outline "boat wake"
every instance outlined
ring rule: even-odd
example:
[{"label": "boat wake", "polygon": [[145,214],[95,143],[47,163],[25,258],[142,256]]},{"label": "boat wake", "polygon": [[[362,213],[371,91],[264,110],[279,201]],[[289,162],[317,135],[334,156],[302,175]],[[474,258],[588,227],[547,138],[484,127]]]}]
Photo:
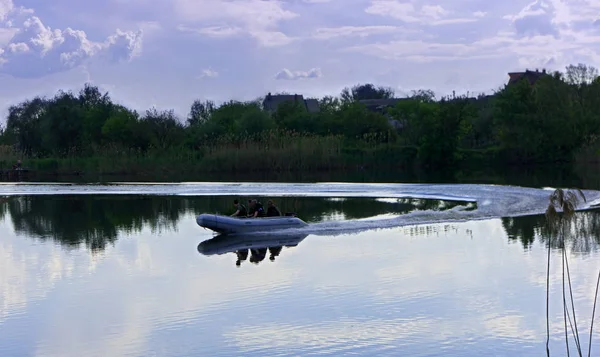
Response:
[{"label": "boat wake", "polygon": [[[314,223],[307,227],[255,232],[249,234],[272,235],[286,235],[307,234],[328,236],[355,233],[362,231],[392,228],[412,225],[461,222],[508,217],[514,217],[543,214],[549,202],[549,197],[556,188],[533,188],[514,186],[466,184],[347,184],[332,183],[318,185],[308,193],[295,191],[296,186],[290,186],[287,196],[298,195],[347,197],[412,198],[433,199],[477,203],[477,209],[462,205],[446,210],[417,210],[410,213],[391,217]],[[600,191],[584,190],[586,201],[581,203],[577,209],[581,211],[600,208]],[[249,194],[261,194],[250,190]]]},{"label": "boat wake", "polygon": [[[540,189],[512,186],[480,185],[402,185],[397,193],[401,197],[423,197],[422,191],[427,187],[434,190],[430,190],[427,198],[435,199],[453,200],[467,202],[476,202],[478,207],[474,210],[466,206],[456,206],[450,209],[442,211],[436,210],[418,210],[402,215],[382,219],[376,218],[347,221],[331,221],[312,224],[308,227],[276,232],[264,232],[260,234],[296,234],[301,233],[317,235],[336,235],[352,233],[369,230],[392,228],[414,225],[441,223],[449,223],[544,214],[549,202],[549,197],[555,188],[546,188]],[[590,210],[600,208],[600,191],[583,190],[586,200],[578,205],[578,211]],[[430,193],[433,192],[443,192],[443,194]]]},{"label": "boat wake", "polygon": [[[375,229],[390,228],[410,225],[466,221],[543,214],[548,204],[550,195],[555,188],[533,188],[514,186],[467,184],[402,184],[380,183],[370,184],[358,183],[200,183],[121,183],[99,184],[78,184],[14,183],[0,184],[0,195],[117,195],[121,194],[136,195],[218,196],[257,197],[266,197],[270,198],[299,196],[312,197],[357,197],[433,199],[476,203],[478,208],[474,209],[464,206],[459,206],[446,210],[417,210],[410,213],[391,217],[315,223],[303,228],[293,228],[280,231],[256,232],[252,234],[276,234],[281,235],[296,234],[335,235]],[[579,206],[579,210],[587,210],[600,207],[600,191],[583,190],[587,200]]]}]

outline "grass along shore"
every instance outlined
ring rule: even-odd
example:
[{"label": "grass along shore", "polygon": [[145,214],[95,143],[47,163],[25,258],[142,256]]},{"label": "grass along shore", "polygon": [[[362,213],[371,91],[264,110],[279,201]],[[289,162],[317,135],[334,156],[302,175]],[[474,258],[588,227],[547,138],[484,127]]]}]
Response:
[{"label": "grass along shore", "polygon": [[142,175],[165,174],[181,171],[188,173],[232,173],[277,171],[282,172],[343,170],[359,168],[384,169],[412,169],[416,161],[417,149],[413,147],[394,144],[374,144],[367,141],[363,142],[348,143],[342,136],[312,136],[307,135],[267,140],[245,140],[213,143],[204,145],[194,149],[179,147],[171,149],[151,149],[144,153],[116,147],[105,147],[87,155],[69,155],[65,157],[25,157],[7,147],[0,147],[0,169],[8,170],[21,158],[23,168],[38,173],[65,175],[79,173],[98,175]]},{"label": "grass along shore", "polygon": [[[96,149],[86,154],[73,154],[60,157],[27,157],[13,150],[11,146],[0,146],[0,170],[6,172],[20,159],[23,167],[33,176],[62,176],[83,175],[87,176],[174,177],[187,177],[205,174],[243,175],[249,173],[298,173],[307,174],[323,172],[362,171],[374,175],[383,172],[398,172],[408,176],[422,171],[428,176],[446,171],[436,167],[425,167],[422,163],[418,147],[384,142],[379,138],[366,137],[361,140],[349,140],[341,135],[321,136],[317,135],[277,133],[239,139],[231,138],[205,142],[193,149],[183,144],[173,148],[152,148],[143,152],[111,145]],[[509,162],[496,147],[487,149],[459,150],[456,154],[456,164],[452,169],[470,174],[479,170],[507,171],[516,169],[523,170],[535,169],[535,165],[520,166]]]}]

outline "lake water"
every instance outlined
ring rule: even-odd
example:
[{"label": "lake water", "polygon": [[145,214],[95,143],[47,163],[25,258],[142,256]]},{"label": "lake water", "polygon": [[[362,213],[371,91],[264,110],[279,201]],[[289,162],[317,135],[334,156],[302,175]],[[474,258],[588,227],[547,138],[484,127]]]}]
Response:
[{"label": "lake water", "polygon": [[[0,356],[310,356],[314,355],[413,356],[538,356],[546,354],[546,292],[547,244],[551,243],[550,302],[551,355],[565,355],[560,250],[548,231],[543,216],[552,189],[489,185],[379,184],[326,183],[310,184],[253,183],[117,184],[0,184]],[[598,258],[600,212],[592,209],[600,202],[600,191],[585,191],[588,200],[576,216],[576,228],[567,241],[568,260],[583,354],[587,355],[590,321],[600,262]],[[195,224],[195,216],[203,212],[231,214],[233,198],[273,199],[283,211],[295,212],[311,225],[285,232],[235,237],[219,237]],[[600,353],[600,333],[594,332],[592,355]],[[570,339],[571,352],[575,354],[575,343]]]}]

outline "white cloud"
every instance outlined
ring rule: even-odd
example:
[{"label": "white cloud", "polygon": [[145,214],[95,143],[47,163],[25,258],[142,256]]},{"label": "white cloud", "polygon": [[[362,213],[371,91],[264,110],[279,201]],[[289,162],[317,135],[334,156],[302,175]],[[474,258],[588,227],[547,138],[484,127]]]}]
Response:
[{"label": "white cloud", "polygon": [[240,27],[228,26],[217,26],[201,28],[193,28],[183,25],[178,26],[179,31],[191,32],[210,37],[219,38],[230,37],[240,35],[244,33]]},{"label": "white cloud", "polygon": [[321,68],[313,68],[306,72],[302,71],[291,71],[285,68],[276,74],[275,78],[279,80],[287,80],[310,79],[314,79],[322,77]]},{"label": "white cloud", "polygon": [[17,31],[17,29],[9,28],[0,28],[0,49],[7,45],[14,36]]},{"label": "white cloud", "polygon": [[[189,0],[175,0],[174,7],[177,18],[185,24],[203,24],[195,27],[195,32],[201,35],[216,37],[226,37],[244,35],[252,36],[263,46],[269,47],[289,44],[294,40],[282,32],[275,29],[280,22],[297,18],[298,14],[284,9],[282,3],[278,1],[246,0],[200,2]],[[179,29],[188,30],[193,29],[183,24]]]},{"label": "white cloud", "polygon": [[17,7],[12,0],[0,0],[0,25],[4,24],[10,27],[13,25],[13,20],[19,18],[24,15],[31,15],[33,12],[33,10],[22,6]]},{"label": "white cloud", "polygon": [[12,0],[0,0],[0,24],[6,24],[11,25],[11,18],[17,16],[25,14],[32,14],[34,10],[23,7],[24,6],[17,7]]},{"label": "white cloud", "polygon": [[43,24],[42,20],[36,16],[31,16],[14,29],[8,29],[3,32],[10,30],[10,35],[4,38],[9,40],[3,45],[2,64],[0,71],[13,76],[26,78],[39,76],[45,74],[69,70],[83,64],[94,56],[101,56],[113,62],[129,61],[135,56],[141,53],[142,32],[124,32],[117,29],[115,33],[102,42],[95,42],[88,39],[86,33],[81,30],[75,30],[69,27],[63,30],[52,28]]},{"label": "white cloud", "polygon": [[206,37],[218,39],[246,36],[254,38],[262,47],[274,47],[286,45],[294,41],[295,39],[288,36],[281,32],[277,31],[256,30],[248,31],[240,27],[232,26],[216,26],[195,28],[184,25],[176,27],[181,31],[194,33]]},{"label": "white cloud", "polygon": [[142,48],[143,30],[138,30],[137,32],[127,31],[122,31],[118,28],[114,34],[110,35],[101,46],[108,58],[113,62],[130,61],[141,54]]},{"label": "white cloud", "polygon": [[314,31],[312,35],[313,38],[323,40],[328,40],[339,37],[346,37],[350,36],[361,37],[367,37],[372,35],[397,33],[397,32],[405,30],[395,26],[382,25],[384,26],[346,26],[326,28],[319,28]]},{"label": "white cloud", "polygon": [[9,13],[14,9],[14,5],[12,1],[13,0],[0,0],[0,21],[5,21]]},{"label": "white cloud", "polygon": [[426,5],[428,4],[419,5],[414,2],[407,2],[396,0],[372,0],[371,5],[365,9],[365,13],[395,18],[407,23],[419,23],[427,25],[440,25],[458,23],[473,22],[478,20],[474,18],[465,18],[450,16],[453,14],[439,5]]},{"label": "white cloud", "polygon": [[[487,59],[514,58],[516,70],[534,67],[547,67],[561,69],[569,63],[580,61],[595,63],[598,56],[599,46],[594,46],[598,39],[588,31],[575,30],[575,26],[583,17],[573,16],[572,8],[557,0],[537,0],[527,5],[513,15],[506,15],[502,18],[510,20],[510,27],[498,30],[493,36],[480,37],[468,42],[462,37],[448,38],[443,41],[421,40],[396,40],[384,43],[361,44],[348,47],[345,51],[357,52],[389,60],[423,63],[446,61],[473,61]],[[424,18],[444,20],[448,13],[439,8],[421,12],[421,17],[414,16],[415,8],[410,2],[402,4],[391,0],[376,1],[366,10],[383,14],[387,12],[392,16],[409,21],[417,22]],[[489,13],[479,10],[472,13],[476,17],[491,17]]]},{"label": "white cloud", "polygon": [[282,1],[244,0],[214,1],[206,2],[200,2],[192,0],[175,0],[174,5],[175,11],[180,19],[191,22],[204,21],[216,22],[229,21],[234,21],[243,24],[252,29],[263,29],[267,27],[274,26],[281,21],[296,18],[298,14],[284,9]]},{"label": "white cloud", "polygon": [[426,61],[441,60],[439,61],[451,60],[484,58],[497,56],[494,49],[489,46],[480,45],[477,49],[471,46],[459,43],[433,44],[423,41],[393,41],[385,44],[373,44],[353,46],[344,50],[354,52],[358,52],[391,60],[404,60],[421,62]]},{"label": "white cloud", "polygon": [[507,18],[511,19],[518,35],[525,36],[551,35],[557,37],[559,36],[559,32],[558,23],[554,19],[555,9],[552,3],[548,2],[545,0],[536,0],[525,7],[517,14],[513,16],[508,16]]},{"label": "white cloud", "polygon": [[211,69],[204,69],[200,75],[199,78],[217,78],[219,75],[219,73]]}]

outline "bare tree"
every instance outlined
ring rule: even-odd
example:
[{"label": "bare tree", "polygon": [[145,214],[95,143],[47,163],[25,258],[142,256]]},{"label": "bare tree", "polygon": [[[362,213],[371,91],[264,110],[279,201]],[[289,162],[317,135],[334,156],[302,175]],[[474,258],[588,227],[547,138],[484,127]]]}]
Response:
[{"label": "bare tree", "polygon": [[590,84],[599,76],[597,68],[580,63],[576,65],[570,65],[566,67],[566,71],[565,78],[566,82],[572,85],[579,86]]}]

